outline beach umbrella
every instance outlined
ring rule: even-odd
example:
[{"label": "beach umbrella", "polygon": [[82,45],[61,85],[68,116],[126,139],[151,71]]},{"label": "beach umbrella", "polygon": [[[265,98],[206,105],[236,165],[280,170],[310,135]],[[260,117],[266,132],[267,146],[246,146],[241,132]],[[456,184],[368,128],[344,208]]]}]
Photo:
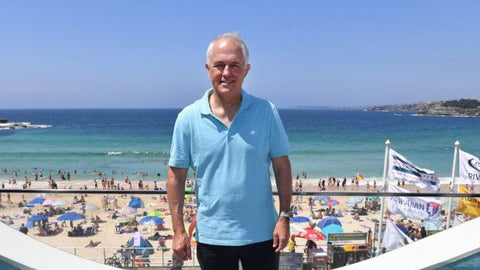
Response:
[{"label": "beach umbrella", "polygon": [[361,203],[365,200],[362,198],[351,198],[347,200],[346,203],[349,204],[356,204]]},{"label": "beach umbrella", "polygon": [[333,200],[331,199],[327,201],[322,205],[325,206],[336,206],[340,204],[341,203],[337,200]]},{"label": "beach umbrella", "polygon": [[298,223],[309,222],[310,220],[310,218],[303,216],[294,216],[296,217],[292,217],[290,220],[291,223]]},{"label": "beach umbrella", "polygon": [[317,227],[322,228],[322,232],[323,232],[323,228],[327,226],[332,224],[339,225],[341,227],[342,225],[340,221],[335,217],[328,217],[323,219],[318,222]]},{"label": "beach umbrella", "polygon": [[37,197],[31,200],[27,203],[27,206],[32,207],[36,204],[40,204],[44,202],[42,201],[45,201],[45,198]]},{"label": "beach umbrella", "polygon": [[165,213],[164,212],[156,211],[151,211],[149,212],[148,212],[147,216],[165,217],[163,216],[165,216]]},{"label": "beach umbrella", "polygon": [[62,215],[57,218],[58,221],[73,221],[78,220],[85,219],[85,216],[81,214],[74,212],[68,212]]},{"label": "beach umbrella", "polygon": [[300,237],[308,240],[317,241],[325,240],[326,239],[326,235],[321,232],[309,227],[308,227],[306,228],[305,228],[300,231],[293,233],[296,237]]},{"label": "beach umbrella", "polygon": [[119,223],[127,223],[132,221],[133,220],[132,218],[125,215],[122,215],[118,217],[115,220]]},{"label": "beach umbrella", "polygon": [[56,201],[52,198],[49,198],[45,199],[42,203],[43,206],[47,206],[51,205]]},{"label": "beach umbrella", "polygon": [[119,210],[120,213],[123,214],[132,214],[137,212],[138,211],[134,208],[128,206],[126,207],[125,207]]},{"label": "beach umbrella", "polygon": [[28,222],[33,222],[47,220],[48,218],[48,216],[44,215],[35,215],[31,216],[28,220]]},{"label": "beach umbrella", "polygon": [[322,227],[322,233],[327,236],[327,241],[329,238],[329,234],[334,233],[343,233],[344,231],[342,227],[342,226],[335,224],[331,224],[327,226],[326,225],[323,229]]},{"label": "beach umbrella", "polygon": [[144,216],[139,222],[140,225],[152,225],[156,226],[161,225],[165,223],[163,219],[159,217],[155,216]]},{"label": "beach umbrella", "polygon": [[64,206],[67,204],[65,201],[56,201],[51,204],[51,205],[55,207],[59,207]]}]

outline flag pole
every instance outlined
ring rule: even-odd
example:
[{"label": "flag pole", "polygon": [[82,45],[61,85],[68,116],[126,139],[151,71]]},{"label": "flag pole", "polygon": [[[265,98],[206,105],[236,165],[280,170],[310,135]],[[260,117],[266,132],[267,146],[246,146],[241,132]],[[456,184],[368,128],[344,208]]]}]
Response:
[{"label": "flag pole", "polygon": [[[383,192],[385,192],[385,190],[387,183],[387,177],[389,161],[390,144],[391,144],[389,140],[387,139],[385,143],[385,156],[384,160],[383,181]],[[381,213],[379,225],[378,230],[378,254],[381,254],[382,233],[383,222],[384,216],[384,212],[385,198],[383,195],[382,200],[381,207],[380,211]]]},{"label": "flag pole", "polygon": [[[461,143],[457,140],[454,144],[455,148],[454,149],[454,155],[452,169],[451,182],[452,184],[451,188],[450,193],[453,193],[453,191],[455,188],[455,179],[457,163],[458,152],[460,144]],[[447,230],[450,226],[451,213],[452,203],[452,197],[450,197],[449,200],[448,211],[446,228]]]}]

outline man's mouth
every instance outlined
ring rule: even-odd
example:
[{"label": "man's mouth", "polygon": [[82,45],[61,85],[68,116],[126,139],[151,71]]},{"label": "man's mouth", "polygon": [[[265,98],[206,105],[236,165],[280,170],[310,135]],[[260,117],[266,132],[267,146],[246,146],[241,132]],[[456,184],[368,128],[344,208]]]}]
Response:
[{"label": "man's mouth", "polygon": [[221,80],[220,83],[223,84],[227,85],[230,84],[234,83],[234,80]]}]

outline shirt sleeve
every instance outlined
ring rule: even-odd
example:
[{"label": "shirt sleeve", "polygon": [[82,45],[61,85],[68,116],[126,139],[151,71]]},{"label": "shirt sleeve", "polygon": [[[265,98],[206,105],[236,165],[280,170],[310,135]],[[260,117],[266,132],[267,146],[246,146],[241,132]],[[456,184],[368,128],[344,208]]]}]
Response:
[{"label": "shirt sleeve", "polygon": [[191,160],[190,149],[190,144],[191,144],[189,128],[187,117],[181,112],[178,116],[176,120],[173,133],[170,153],[169,166],[179,168],[189,168]]},{"label": "shirt sleeve", "polygon": [[288,155],[290,151],[290,148],[287,135],[283,125],[282,121],[278,112],[274,105],[270,102],[272,109],[273,117],[270,129],[270,154],[271,158],[275,158]]}]

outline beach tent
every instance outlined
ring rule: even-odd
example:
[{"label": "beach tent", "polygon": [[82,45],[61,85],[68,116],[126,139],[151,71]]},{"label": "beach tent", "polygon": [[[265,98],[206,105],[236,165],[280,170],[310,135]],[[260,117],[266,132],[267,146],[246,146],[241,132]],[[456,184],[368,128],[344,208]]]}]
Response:
[{"label": "beach tent", "polygon": [[341,227],[342,225],[340,221],[335,217],[328,217],[323,219],[318,222],[317,227],[322,228],[322,229],[327,226],[332,224],[339,225]]},{"label": "beach tent", "polygon": [[150,255],[154,253],[154,249],[152,245],[149,241],[149,240],[142,236],[140,236],[140,246],[134,246],[134,237],[132,236],[127,242],[127,246],[129,247],[133,247],[135,252],[137,255],[146,254]]},{"label": "beach tent", "polygon": [[144,206],[143,201],[138,197],[132,197],[132,198],[129,203],[128,206],[134,208],[143,208]]},{"label": "beach tent", "polygon": [[332,233],[343,233],[344,231],[342,227],[342,226],[335,224],[331,224],[322,228],[322,233],[327,236],[327,241],[329,241],[329,234]]}]

